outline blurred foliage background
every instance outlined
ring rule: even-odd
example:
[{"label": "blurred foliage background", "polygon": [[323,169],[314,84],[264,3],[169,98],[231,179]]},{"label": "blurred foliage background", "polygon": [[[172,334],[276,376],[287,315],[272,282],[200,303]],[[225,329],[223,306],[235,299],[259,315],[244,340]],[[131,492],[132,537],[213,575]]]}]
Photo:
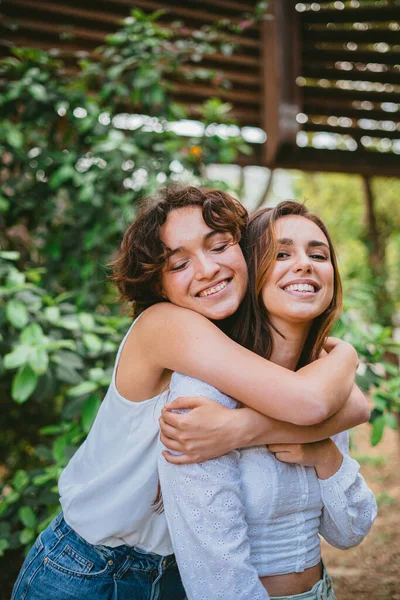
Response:
[{"label": "blurred foliage background", "polygon": [[[130,322],[116,302],[116,294],[107,281],[107,265],[135,213],[140,197],[175,179],[233,189],[231,184],[209,179],[209,164],[234,164],[239,153],[251,154],[251,149],[241,136],[226,137],[211,132],[195,137],[177,135],[174,124],[188,117],[184,107],[171,100],[169,75],[186,64],[191,64],[190,76],[230,85],[215,72],[200,67],[203,53],[224,52],[223,28],[229,28],[229,22],[202,29],[191,38],[179,36],[179,28],[166,30],[157,23],[157,16],[135,11],[97,52],[96,60],[82,61],[78,76],[71,77],[60,60],[43,51],[19,48],[1,62],[0,118],[0,405],[2,420],[0,479],[1,487],[0,522],[0,554],[3,558],[2,580],[13,580],[25,551],[58,511],[57,477],[88,432],[110,380],[116,349]],[[400,377],[392,317],[399,308],[400,180],[373,180],[382,246],[385,250],[379,274],[371,263],[369,241],[365,231],[363,191],[358,177],[335,175],[306,175],[296,172],[292,178],[293,195],[323,215],[337,243],[345,282],[346,309],[336,331],[355,345],[362,359],[358,382],[373,397],[371,443],[378,444],[385,426],[396,427],[399,413]],[[229,104],[213,97],[204,103],[200,120],[207,125],[232,123]],[[127,108],[138,105],[143,116],[139,121]],[[239,197],[243,190],[233,187]]]}]

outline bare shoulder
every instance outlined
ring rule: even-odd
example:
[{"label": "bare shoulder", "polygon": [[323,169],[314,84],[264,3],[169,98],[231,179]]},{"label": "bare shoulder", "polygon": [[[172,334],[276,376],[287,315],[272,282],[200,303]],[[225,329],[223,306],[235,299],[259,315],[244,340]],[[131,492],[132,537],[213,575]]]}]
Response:
[{"label": "bare shoulder", "polygon": [[173,304],[169,302],[161,302],[146,309],[137,324],[139,335],[145,336],[155,334],[158,336],[163,333],[170,334],[174,332],[181,332],[183,328],[189,327],[206,326],[216,328],[207,318],[193,311]]}]

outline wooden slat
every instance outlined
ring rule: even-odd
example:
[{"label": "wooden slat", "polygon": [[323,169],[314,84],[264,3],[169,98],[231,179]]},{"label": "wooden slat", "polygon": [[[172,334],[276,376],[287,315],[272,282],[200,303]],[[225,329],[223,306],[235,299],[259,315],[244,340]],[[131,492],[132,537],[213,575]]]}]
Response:
[{"label": "wooden slat", "polygon": [[[179,6],[169,5],[165,2],[159,2],[152,0],[126,0],[112,0],[113,4],[129,7],[129,9],[137,7],[147,11],[155,11],[168,8],[168,14],[176,17],[207,23],[216,22],[222,20],[227,17],[222,11],[218,14],[212,13],[196,8],[190,8]],[[255,24],[249,27],[249,29],[258,29],[259,25]],[[237,23],[241,20],[237,18],[231,18],[232,21]],[[248,10],[246,6],[244,10]]]},{"label": "wooden slat", "polygon": [[[20,30],[33,31],[40,33],[50,34],[58,36],[66,32],[77,37],[81,40],[95,42],[98,44],[104,42],[104,33],[99,32],[94,30],[90,30],[70,25],[64,26],[58,24],[54,25],[46,21],[40,21],[22,18],[18,18],[18,25]],[[11,24],[15,23],[15,20],[9,17],[3,17],[3,22],[6,24]]]},{"label": "wooden slat", "polygon": [[342,89],[337,87],[303,86],[301,89],[305,99],[318,102],[322,99],[327,99],[333,104],[337,101],[346,101],[350,102],[355,101],[368,101],[374,103],[381,103],[385,102],[400,103],[400,92],[382,92],[372,91],[354,90]]},{"label": "wooden slat", "polygon": [[383,42],[389,45],[398,45],[400,42],[400,36],[398,31],[394,31],[387,29],[370,29],[366,30],[342,29],[327,29],[320,30],[303,27],[302,34],[303,41],[310,43],[315,43],[322,42],[326,43],[349,42],[354,42],[358,44],[369,44]]},{"label": "wooden slat", "polygon": [[305,11],[301,13],[301,17],[302,23],[345,23],[366,22],[381,22],[400,21],[400,7],[392,7],[378,6],[375,8],[364,8],[362,7],[353,9],[347,8],[344,10],[335,10]]},{"label": "wooden slat", "polygon": [[328,104],[326,105],[318,105],[311,102],[305,102],[303,106],[303,112],[308,115],[346,117],[359,119],[363,118],[377,120],[387,120],[399,123],[400,121],[400,112],[393,113],[380,110],[365,110],[343,107],[336,107]]},{"label": "wooden slat", "polygon": [[365,81],[369,82],[386,83],[396,85],[400,85],[400,71],[373,72],[369,70],[361,71],[354,69],[347,71],[341,69],[331,68],[326,68],[310,64],[304,64],[302,70],[301,75],[307,78],[333,80]]},{"label": "wooden slat", "polygon": [[120,25],[121,18],[114,14],[103,11],[95,10],[90,10],[78,7],[61,4],[54,2],[49,2],[38,0],[13,0],[12,3],[9,2],[5,4],[8,15],[11,12],[16,14],[17,20],[24,14],[20,9],[23,8],[38,12],[43,16],[43,10],[47,16],[50,14],[71,17],[78,19],[86,20],[90,23],[104,23],[111,26],[115,29]]},{"label": "wooden slat", "polygon": [[[69,17],[74,20],[86,20],[89,26],[93,22],[105,25],[107,34],[117,29],[121,23],[122,16],[115,16],[115,14],[99,11],[93,11],[85,9],[37,0],[13,0],[13,4],[8,4],[7,8],[8,16],[15,14],[18,23],[21,8],[28,9],[34,14],[38,13],[36,18],[43,18],[43,11],[59,17]],[[226,34],[226,41],[248,48],[258,50],[260,44],[259,40],[247,37],[244,35],[238,35]],[[186,27],[185,30],[181,35],[184,37],[191,35],[195,29]],[[169,28],[168,24],[164,23],[163,26]]]},{"label": "wooden slat", "polygon": [[388,52],[384,53],[369,51],[354,51],[337,49],[333,50],[311,49],[305,48],[302,53],[302,59],[304,63],[315,63],[317,64],[326,62],[330,63],[340,61],[345,61],[353,63],[374,63],[390,65],[400,65],[400,52]]},{"label": "wooden slat", "polygon": [[235,103],[246,103],[244,104],[259,106],[260,102],[260,94],[256,92],[229,90],[221,90],[211,86],[192,82],[188,83],[178,82],[173,82],[174,92],[178,97],[182,97],[194,99],[197,97],[205,98],[209,98],[210,96],[217,95],[223,99]]},{"label": "wooden slat", "polygon": [[302,130],[308,132],[318,132],[331,133],[343,135],[349,135],[357,139],[361,138],[363,136],[369,136],[373,138],[377,138],[400,139],[400,130],[390,131],[385,131],[378,129],[362,129],[358,127],[348,127],[350,128],[318,124],[307,122],[302,126]]}]

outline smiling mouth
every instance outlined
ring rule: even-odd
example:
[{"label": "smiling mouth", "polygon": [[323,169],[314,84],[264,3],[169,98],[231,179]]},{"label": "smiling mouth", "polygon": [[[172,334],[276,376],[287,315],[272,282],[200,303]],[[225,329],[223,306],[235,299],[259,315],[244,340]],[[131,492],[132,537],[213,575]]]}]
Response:
[{"label": "smiling mouth", "polygon": [[292,284],[284,287],[283,290],[286,292],[292,292],[304,294],[314,294],[319,290],[314,286],[313,285],[306,283],[308,284]]},{"label": "smiling mouth", "polygon": [[226,288],[231,279],[226,279],[218,284],[203,291],[198,293],[196,296],[202,298],[211,296],[216,294]]}]

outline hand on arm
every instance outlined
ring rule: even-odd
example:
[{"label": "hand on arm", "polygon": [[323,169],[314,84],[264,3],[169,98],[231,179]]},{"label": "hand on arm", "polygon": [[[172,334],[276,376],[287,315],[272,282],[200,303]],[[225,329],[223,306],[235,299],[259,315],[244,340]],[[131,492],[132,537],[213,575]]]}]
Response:
[{"label": "hand on arm", "polygon": [[[334,415],[322,423],[311,426],[299,426],[273,419],[249,408],[231,410],[205,397],[185,397],[179,398],[165,407],[160,418],[161,440],[169,450],[181,452],[179,456],[164,452],[165,459],[176,464],[187,464],[207,460],[226,453],[236,448],[277,443],[305,443],[318,441],[356,426],[368,420],[369,412],[367,401],[358,387],[354,386],[351,395],[343,407]],[[191,408],[191,411],[185,414],[178,414],[171,411]]]},{"label": "hand on arm", "polygon": [[274,454],[276,458],[282,462],[301,465],[305,466],[314,467],[317,475],[319,479],[327,479],[331,477],[340,469],[343,459],[343,455],[331,439],[327,439],[317,442],[302,444],[272,444],[267,446],[270,452]]},{"label": "hand on arm", "polygon": [[295,372],[285,369],[266,360],[235,343],[224,334],[212,323],[197,313],[165,303],[149,307],[136,326],[142,348],[149,361],[149,367],[157,369],[166,368],[206,381],[218,389],[260,412],[274,418],[304,425],[319,423],[338,410],[349,396],[354,380],[358,359],[354,348],[342,341],[331,342],[333,348],[327,356]]}]

